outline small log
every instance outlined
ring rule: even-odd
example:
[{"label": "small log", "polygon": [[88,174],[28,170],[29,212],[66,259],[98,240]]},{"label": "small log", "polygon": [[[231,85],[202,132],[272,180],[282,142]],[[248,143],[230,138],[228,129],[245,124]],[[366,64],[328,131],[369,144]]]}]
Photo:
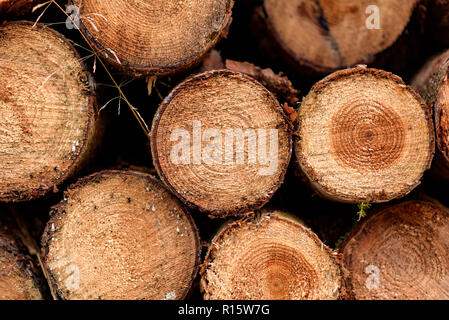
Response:
[{"label": "small log", "polygon": [[100,141],[102,131],[96,108],[94,89],[95,83],[80,61],[80,57],[71,44],[60,34],[42,25],[33,26],[28,22],[14,22],[0,26],[0,110],[2,114],[0,121],[0,161],[2,168],[0,175],[0,201],[13,202],[36,199],[52,191],[57,191],[57,187],[83,168],[93,155],[96,146]]},{"label": "small log", "polygon": [[151,176],[141,173],[129,171],[104,171],[82,179],[70,187],[61,203],[54,207],[42,238],[42,242],[44,266],[59,297],[63,299],[102,299],[111,300],[124,299],[129,300],[184,299],[189,292],[192,282],[196,275],[200,256],[200,248],[197,230],[193,221],[189,214],[176,198],[171,195],[159,182]]},{"label": "small log", "polygon": [[161,105],[154,119],[151,132],[151,148],[155,167],[162,180],[174,194],[190,207],[215,216],[241,215],[262,207],[272,196],[282,183],[291,157],[292,141],[292,126],[276,98],[267,89],[254,79],[246,75],[225,70],[220,70],[200,74],[189,78],[174,89]]},{"label": "small log", "polygon": [[183,71],[199,63],[204,56],[222,37],[226,36],[231,20],[233,0],[148,1],[144,0],[133,1],[123,0],[111,2],[100,0],[73,0],[73,4],[79,7],[80,13],[80,29],[97,52],[115,67],[134,76],[151,75],[165,75]]},{"label": "small log", "polygon": [[436,129],[436,142],[437,150],[434,163],[431,170],[432,176],[437,179],[446,181],[449,180],[449,49],[429,60],[415,77],[412,83],[412,85],[422,96],[433,110]]},{"label": "small log", "polygon": [[281,212],[270,212],[251,219],[230,224],[223,229],[213,240],[201,270],[201,286],[205,299],[218,300],[306,300],[310,299],[331,300],[339,298],[342,281],[340,267],[333,253],[319,240],[317,236],[293,217]]},{"label": "small log", "polygon": [[398,77],[388,72],[360,67],[339,71],[318,82],[303,101],[298,113],[299,123],[295,148],[299,166],[306,179],[319,194],[331,200],[350,203],[369,202],[385,202],[405,196],[420,184],[423,174],[430,166],[434,153],[434,133],[431,112],[422,98]]},{"label": "small log", "polygon": [[347,290],[348,298],[364,300],[388,300],[392,299],[409,300],[433,299],[442,300],[449,299],[449,212],[440,206],[429,201],[410,201],[382,208],[360,223],[354,232],[346,241],[342,248],[343,269]]},{"label": "small log", "polygon": [[396,42],[403,33],[410,20],[414,10],[420,0],[344,0],[263,0],[261,6],[255,9],[254,23],[260,23],[267,31],[267,36],[260,41],[271,56],[277,56],[286,61],[291,65],[309,71],[313,74],[329,73],[350,66],[375,62],[377,57]]}]

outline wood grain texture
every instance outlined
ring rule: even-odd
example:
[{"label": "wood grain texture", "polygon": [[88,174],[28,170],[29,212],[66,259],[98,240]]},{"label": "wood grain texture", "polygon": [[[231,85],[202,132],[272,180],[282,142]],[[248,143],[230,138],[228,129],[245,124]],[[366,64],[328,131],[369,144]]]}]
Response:
[{"label": "wood grain texture", "polygon": [[11,202],[30,200],[40,197],[54,190],[87,163],[101,137],[95,102],[94,81],[80,61],[80,56],[63,36],[49,28],[39,25],[33,28],[30,22],[16,22],[6,24],[0,27],[0,108],[2,115],[0,122],[0,161],[4,169],[0,172],[0,201]]},{"label": "wood grain texture", "polygon": [[60,298],[72,300],[85,299],[104,299],[108,300],[125,299],[147,300],[160,299],[183,299],[187,294],[197,271],[200,249],[196,227],[188,212],[156,179],[148,175],[129,171],[104,171],[82,179],[70,187],[61,203],[54,208],[42,239],[44,263],[53,285]]},{"label": "wood grain texture", "polygon": [[[154,165],[160,177],[173,193],[189,206],[215,216],[241,215],[263,206],[272,196],[282,183],[291,157],[292,141],[292,127],[281,106],[274,96],[257,81],[246,75],[225,70],[208,72],[194,76],[181,83],[162,103],[154,119],[151,132],[151,143]],[[173,151],[183,142],[183,153],[190,155],[181,161],[173,162]],[[173,137],[179,130],[191,135],[188,141],[179,141],[179,136]],[[216,141],[203,135],[209,129],[213,130],[218,136]],[[260,156],[273,155],[271,163],[261,163]],[[194,124],[201,127],[200,137],[195,140],[194,133]],[[214,151],[210,150],[213,141],[219,145]],[[232,140],[227,138],[228,129],[233,131]]]},{"label": "wood grain texture", "polygon": [[252,219],[230,224],[223,228],[213,240],[201,270],[202,278],[201,284],[205,299],[244,300],[331,300],[340,298],[341,280],[341,271],[334,254],[308,229],[290,215],[280,212],[266,212]]},{"label": "wood grain texture", "polygon": [[[337,0],[264,0],[258,13],[266,25],[273,46],[271,50],[281,52],[291,62],[319,73],[329,73],[342,68],[362,63],[370,63],[375,60],[376,56],[392,46],[404,31],[419,0],[393,0],[389,1],[379,0],[347,0],[343,1]],[[366,10],[371,6],[376,6],[379,10],[379,28],[371,29],[367,27],[367,21],[371,23],[370,17],[374,12]]]},{"label": "wood grain texture", "polygon": [[421,97],[398,77],[384,71],[362,67],[339,71],[318,82],[303,101],[298,113],[299,125],[295,147],[299,166],[313,188],[326,198],[344,202],[385,202],[405,196],[419,184],[424,172],[430,168],[434,153],[434,133],[431,112]]},{"label": "wood grain texture", "polygon": [[[449,299],[449,262],[448,258],[449,246],[449,216],[447,210],[431,202],[417,201],[409,201],[380,209],[362,222],[348,239],[341,250],[346,283],[348,288],[349,298],[356,299],[382,300],[397,299]],[[378,277],[376,281],[373,277]]]},{"label": "wood grain texture", "polygon": [[72,3],[80,8],[81,22],[80,29],[99,53],[103,57],[116,67],[135,76],[148,75],[160,75],[171,74],[188,68],[200,62],[201,58],[227,33],[227,29],[231,21],[233,0],[174,0],[170,1],[158,0],[150,1],[140,0],[136,1],[118,0],[109,1],[97,0],[76,0]]}]

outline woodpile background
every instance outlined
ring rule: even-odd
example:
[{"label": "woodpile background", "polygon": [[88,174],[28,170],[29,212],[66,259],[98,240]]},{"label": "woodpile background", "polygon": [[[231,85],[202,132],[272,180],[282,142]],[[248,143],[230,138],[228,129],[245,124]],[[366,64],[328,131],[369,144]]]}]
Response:
[{"label": "woodpile background", "polygon": [[67,1],[0,0],[0,299],[192,299],[449,299],[449,0],[163,0],[153,1],[99,0]]}]

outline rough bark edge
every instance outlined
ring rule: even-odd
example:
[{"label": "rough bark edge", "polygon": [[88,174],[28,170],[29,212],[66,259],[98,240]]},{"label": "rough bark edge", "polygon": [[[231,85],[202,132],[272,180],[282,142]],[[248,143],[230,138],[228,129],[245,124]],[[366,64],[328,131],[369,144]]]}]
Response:
[{"label": "rough bark edge", "polygon": [[[449,176],[449,150],[445,148],[445,144],[442,140],[442,132],[448,131],[448,128],[444,128],[441,122],[441,115],[443,111],[439,103],[439,99],[441,94],[441,86],[447,83],[449,84],[449,50],[446,50],[432,58],[426,63],[413,80],[412,86],[426,99],[429,107],[430,107],[434,114],[436,141],[436,152],[434,164],[432,171],[434,177],[438,177],[437,172],[442,171],[444,176]],[[424,73],[429,70],[428,74]]]},{"label": "rough bark edge", "polygon": [[[122,61],[118,62],[115,58],[104,53],[109,51],[96,41],[94,36],[90,33],[82,21],[80,21],[80,31],[86,38],[94,50],[105,60],[116,69],[131,76],[136,78],[146,76],[165,76],[186,71],[199,64],[208,52],[217,45],[220,40],[227,37],[232,20],[232,9],[234,5],[234,0],[228,0],[227,11],[222,27],[219,32],[212,41],[211,40],[201,53],[192,59],[181,61],[172,65],[166,66],[147,67],[130,63],[126,61]],[[69,0],[68,5],[74,5],[73,0]]]},{"label": "rough bark edge", "polygon": [[17,265],[22,271],[24,273],[30,277],[36,289],[40,292],[41,300],[44,300],[47,296],[45,288],[45,282],[41,272],[38,268],[38,264],[33,260],[31,256],[26,253],[27,251],[23,243],[18,239],[13,239],[9,237],[2,232],[0,232],[0,249],[6,250],[14,256],[16,261]]},{"label": "rough bark edge", "polygon": [[287,115],[292,123],[295,125],[297,121],[297,114],[295,108],[299,102],[298,96],[301,92],[295,88],[289,78],[281,72],[277,74],[270,68],[263,69],[249,62],[234,61],[229,59],[223,60],[219,51],[215,50],[212,50],[203,60],[199,73],[209,71],[225,69],[246,74],[254,78],[258,81],[274,94],[283,105],[284,111]]},{"label": "rough bark edge", "polygon": [[[14,197],[10,196],[8,197],[0,198],[0,202],[14,203],[30,201],[47,195],[53,191],[57,191],[59,186],[71,178],[82,169],[90,161],[91,155],[90,153],[94,153],[100,143],[98,138],[102,133],[102,126],[98,121],[100,118],[97,103],[97,96],[95,92],[96,84],[92,75],[91,75],[77,50],[74,47],[63,35],[52,29],[42,24],[38,23],[34,28],[50,33],[61,41],[72,50],[74,55],[78,60],[81,68],[86,76],[88,83],[86,87],[88,91],[89,100],[86,107],[87,111],[88,121],[87,130],[81,147],[72,161],[70,166],[60,178],[46,189],[32,189],[23,194],[18,194]],[[33,26],[33,23],[28,21],[11,22],[5,25],[0,25],[0,34],[6,25],[16,25]]]},{"label": "rough bark edge", "polygon": [[[321,185],[315,182],[317,176],[313,168],[305,164],[305,160],[302,154],[300,145],[301,137],[295,140],[295,154],[300,171],[305,177],[309,185],[319,194],[326,199],[346,203],[355,203],[367,200],[374,203],[382,203],[397,199],[403,198],[420,185],[425,172],[430,169],[435,153],[435,138],[434,125],[432,117],[432,112],[423,99],[414,89],[406,85],[400,77],[389,72],[377,69],[367,68],[364,66],[356,66],[358,67],[338,71],[328,76],[314,85],[309,94],[318,92],[332,82],[349,76],[370,74],[376,77],[396,82],[396,84],[409,92],[421,106],[425,114],[425,118],[428,124],[428,128],[430,136],[429,153],[427,161],[422,175],[415,183],[393,197],[387,197],[383,193],[374,194],[366,199],[352,197],[338,194],[335,190]],[[298,123],[301,124],[301,118]]]},{"label": "rough bark edge", "polygon": [[[66,205],[65,201],[61,201],[60,203],[52,207],[50,213],[50,219],[47,224],[41,239],[42,263],[49,277],[48,282],[51,287],[61,300],[66,300],[63,294],[58,288],[56,279],[47,264],[47,260],[49,251],[49,242],[51,238],[53,238],[54,233],[49,226],[54,223],[64,216]],[[69,199],[72,192],[92,182],[100,182],[104,176],[123,175],[133,176],[141,178],[154,185],[166,190],[165,186],[161,182],[151,175],[134,171],[105,170],[80,179],[75,183],[70,186],[64,194],[64,197]],[[178,204],[190,224],[193,233],[195,238],[195,265],[189,282],[187,286],[179,300],[183,300],[186,298],[190,291],[199,269],[200,261],[201,245],[198,230],[192,217],[183,204],[175,197],[168,192],[171,199]]]},{"label": "rough bark edge", "polygon": [[428,199],[424,200],[418,199],[420,200],[409,200],[399,203],[386,205],[382,207],[376,209],[371,212],[367,218],[357,223],[350,235],[347,237],[342,246],[338,251],[338,255],[340,262],[342,272],[343,280],[343,300],[356,300],[356,296],[354,290],[351,280],[351,272],[345,267],[344,260],[344,252],[349,243],[354,238],[360,234],[370,223],[370,222],[384,211],[397,207],[401,206],[405,206],[411,204],[419,204],[424,205],[424,204],[443,212],[449,217],[449,210],[442,205],[432,199]]},{"label": "rough bark edge", "polygon": [[343,279],[343,271],[338,252],[331,249],[319,239],[319,237],[311,229],[307,228],[299,218],[291,214],[280,211],[274,211],[272,212],[266,212],[260,215],[251,212],[251,214],[248,218],[235,221],[230,221],[224,224],[218,231],[208,246],[205,258],[203,262],[200,266],[199,274],[200,278],[200,289],[202,294],[204,295],[208,294],[208,286],[206,278],[206,274],[209,264],[214,260],[213,256],[219,247],[218,243],[222,241],[224,237],[233,232],[234,229],[238,229],[242,225],[249,222],[259,222],[263,216],[270,216],[270,219],[277,219],[281,221],[284,221],[299,228],[326,252],[339,271],[340,275],[339,291],[337,300],[342,299],[344,286]]},{"label": "rough bark edge", "polygon": [[294,106],[298,103],[299,99],[297,96],[299,95],[300,91],[295,89],[292,83],[283,73],[275,74],[272,69],[268,68],[267,69],[263,69],[251,63],[247,62],[240,62],[227,59],[225,63],[226,68],[232,71],[237,72],[244,73],[253,77],[266,87],[269,91],[273,92],[277,96],[279,100],[284,100],[290,105]]},{"label": "rough bark edge", "polygon": [[285,121],[288,128],[289,141],[287,161],[284,168],[281,173],[279,180],[274,187],[266,191],[266,197],[261,198],[258,202],[251,206],[245,205],[237,208],[231,211],[221,210],[215,210],[211,211],[192,203],[187,200],[170,184],[162,170],[158,157],[157,138],[156,136],[160,120],[165,110],[175,96],[186,87],[191,87],[195,82],[209,79],[217,75],[221,75],[234,77],[251,82],[260,86],[277,101],[273,94],[256,80],[248,75],[228,70],[213,70],[189,77],[173,89],[169,95],[164,100],[159,107],[154,117],[150,134],[149,134],[153,163],[159,177],[166,187],[184,203],[189,209],[198,210],[203,213],[209,214],[211,218],[225,218],[230,216],[239,217],[243,217],[249,212],[260,209],[268,202],[283,183],[291,158],[293,150],[293,143],[292,139],[293,133],[293,126],[283,109],[278,102],[278,109]]},{"label": "rough bark edge", "polygon": [[[292,64],[292,63],[312,76],[315,76],[333,73],[343,68],[341,67],[334,68],[319,66],[299,56],[290,49],[282,40],[272,24],[267,14],[263,1],[255,9],[253,19],[264,24],[267,31],[267,35],[272,42],[273,40],[275,44],[280,50],[281,57],[289,63]],[[354,66],[360,64],[371,64],[383,58],[383,54],[385,53],[395,45],[407,31],[409,25],[413,16],[413,14],[423,0],[415,0],[415,4],[411,12],[411,14],[402,32],[392,44],[383,50],[371,56],[366,59],[353,64]]]}]

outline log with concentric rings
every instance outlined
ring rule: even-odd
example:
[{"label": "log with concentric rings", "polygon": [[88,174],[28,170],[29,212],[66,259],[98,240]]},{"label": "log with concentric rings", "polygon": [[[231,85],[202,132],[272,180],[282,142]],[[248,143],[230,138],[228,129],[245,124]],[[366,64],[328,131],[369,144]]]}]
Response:
[{"label": "log with concentric rings", "polygon": [[75,14],[79,14],[80,20],[80,30],[98,54],[116,67],[133,75],[162,75],[171,74],[188,68],[200,62],[204,56],[226,33],[231,20],[233,0],[154,0],[150,1],[144,0],[129,1],[125,0],[106,1],[100,0],[74,0],[69,2],[76,6]]},{"label": "log with concentric rings", "polygon": [[151,148],[154,165],[161,179],[173,193],[189,206],[206,213],[218,216],[241,215],[260,208],[270,199],[282,183],[291,157],[292,147],[292,127],[283,109],[272,93],[254,79],[241,73],[224,70],[219,70],[192,76],[183,82],[163,101],[154,118],[151,133]]},{"label": "log with concentric rings", "polygon": [[96,104],[95,83],[92,77],[85,67],[79,54],[68,40],[61,34],[46,26],[23,21],[5,23],[0,26],[0,117],[0,162],[2,166],[0,173],[0,201],[9,202],[32,200],[47,194],[69,179],[86,166],[101,141],[103,124],[97,111]]},{"label": "log with concentric rings", "polygon": [[71,300],[102,300],[130,299],[143,300],[173,300],[184,299],[189,291],[198,270],[200,246],[196,227],[191,217],[182,204],[166,190],[158,180],[146,174],[132,171],[103,171],[81,179],[69,188],[60,204],[54,208],[42,238],[43,263],[51,284],[60,298]]},{"label": "log with concentric rings", "polygon": [[336,299],[340,297],[341,281],[340,267],[331,251],[310,231],[290,215],[280,212],[267,212],[253,219],[228,225],[213,240],[202,268],[202,279],[201,283],[205,299],[225,299],[238,300],[242,299],[271,300]]},{"label": "log with concentric rings", "polygon": [[449,299],[449,215],[447,209],[428,201],[409,201],[381,209],[361,223],[345,243],[342,249],[343,264],[349,297],[357,299]]},{"label": "log with concentric rings", "polygon": [[324,197],[343,202],[361,202],[367,200],[371,202],[386,202],[406,195],[419,184],[424,173],[430,166],[434,151],[434,134],[431,113],[424,100],[398,77],[384,71],[359,67],[336,72],[315,85],[304,100],[298,112],[300,121],[295,148],[299,166],[313,187]]}]

